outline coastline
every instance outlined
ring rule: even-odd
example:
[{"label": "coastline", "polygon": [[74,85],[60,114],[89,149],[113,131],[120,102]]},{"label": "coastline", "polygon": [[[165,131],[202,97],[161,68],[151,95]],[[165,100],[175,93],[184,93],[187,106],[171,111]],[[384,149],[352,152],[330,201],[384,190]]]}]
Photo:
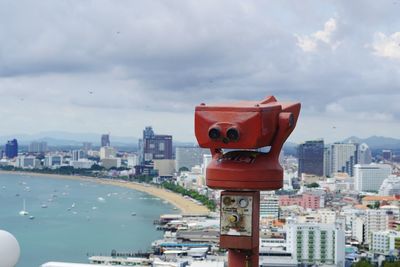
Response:
[{"label": "coastline", "polygon": [[204,206],[197,204],[190,200],[183,197],[183,196],[173,192],[165,190],[166,189],[156,187],[151,185],[125,181],[119,180],[101,178],[97,178],[86,176],[82,176],[66,175],[37,173],[26,171],[21,172],[19,171],[8,171],[0,170],[0,174],[9,174],[25,176],[26,175],[32,176],[45,177],[57,179],[64,179],[84,181],[91,182],[108,185],[116,186],[139,191],[144,192],[157,197],[166,201],[178,208],[182,213],[182,214],[205,215],[209,214],[210,211]]}]

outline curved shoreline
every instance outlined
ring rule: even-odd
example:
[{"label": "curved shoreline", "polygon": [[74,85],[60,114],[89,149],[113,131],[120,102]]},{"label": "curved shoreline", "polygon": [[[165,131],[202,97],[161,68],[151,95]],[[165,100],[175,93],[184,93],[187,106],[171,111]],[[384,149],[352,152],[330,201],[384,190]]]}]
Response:
[{"label": "curved shoreline", "polygon": [[146,184],[142,184],[134,182],[130,182],[119,180],[101,178],[97,178],[85,176],[79,176],[67,175],[36,173],[32,172],[28,172],[6,171],[0,170],[0,174],[11,174],[25,176],[27,175],[32,176],[52,178],[59,179],[65,179],[74,180],[85,181],[108,185],[116,186],[139,191],[147,193],[154,196],[158,197],[167,201],[179,209],[183,214],[204,215],[209,215],[209,210],[204,206],[197,204],[192,201],[185,198],[183,196],[167,190]]}]

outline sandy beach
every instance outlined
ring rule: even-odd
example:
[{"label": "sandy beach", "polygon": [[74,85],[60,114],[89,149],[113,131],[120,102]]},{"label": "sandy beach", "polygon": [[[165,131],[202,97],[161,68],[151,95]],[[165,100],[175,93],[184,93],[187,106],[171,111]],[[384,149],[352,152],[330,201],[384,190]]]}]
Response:
[{"label": "sandy beach", "polygon": [[192,201],[183,197],[183,196],[170,191],[147,184],[143,184],[134,182],[128,182],[120,180],[108,179],[103,179],[84,176],[63,175],[51,174],[46,174],[27,172],[1,171],[0,170],[0,174],[9,174],[27,176],[37,176],[62,179],[78,180],[122,187],[134,190],[145,192],[154,196],[158,197],[167,201],[176,207],[181,210],[182,214],[201,214],[206,215],[210,212],[206,207],[195,203]]}]

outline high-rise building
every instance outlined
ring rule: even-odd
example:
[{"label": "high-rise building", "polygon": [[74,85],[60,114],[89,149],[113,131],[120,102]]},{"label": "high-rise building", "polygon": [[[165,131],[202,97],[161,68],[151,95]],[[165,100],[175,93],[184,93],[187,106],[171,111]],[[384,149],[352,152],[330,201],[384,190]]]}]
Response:
[{"label": "high-rise building", "polygon": [[110,146],[110,135],[108,134],[103,134],[101,137],[101,147],[106,147]]},{"label": "high-rise building", "polygon": [[203,155],[211,153],[207,150],[199,147],[190,146],[192,147],[176,147],[175,152],[175,158],[176,158],[175,162],[176,166],[175,165],[175,170],[178,171],[183,167],[187,168],[189,171],[193,167],[197,165],[201,165],[203,161]]},{"label": "high-rise building", "polygon": [[278,219],[279,217],[279,200],[277,196],[272,194],[268,192],[263,192],[262,190],[260,197],[260,218],[269,218]]},{"label": "high-rise building", "polygon": [[34,153],[43,153],[47,152],[48,148],[47,146],[47,142],[37,142],[33,141],[35,142],[31,142],[29,146],[29,152]]},{"label": "high-rise building", "polygon": [[345,266],[345,240],[344,231],[334,224],[296,224],[288,223],[287,236],[288,251],[292,252],[292,257],[297,260],[297,264],[313,264]]},{"label": "high-rise building", "polygon": [[382,164],[370,164],[366,165],[356,164],[354,167],[354,189],[359,192],[364,191],[378,191],[380,188],[384,180],[392,173],[392,169],[390,165]]},{"label": "high-rise building", "polygon": [[18,143],[16,139],[14,139],[9,141],[8,141],[5,146],[5,156],[8,158],[15,158],[18,154]]},{"label": "high-rise building", "polygon": [[384,180],[379,190],[379,195],[383,196],[400,195],[400,176],[393,175],[389,175],[389,177]]},{"label": "high-rise building", "polygon": [[389,223],[390,215],[393,215],[389,213],[388,212],[388,211],[381,209],[370,209],[366,210],[365,222],[364,243],[368,244],[372,243],[371,242],[372,233],[380,231],[385,231],[389,229]]},{"label": "high-rise building", "polygon": [[145,165],[156,159],[173,159],[172,146],[172,135],[155,135],[151,126],[145,128],[143,132],[143,139],[139,140],[140,158],[140,164]]},{"label": "high-rise building", "polygon": [[328,146],[324,148],[324,176],[326,177],[330,177],[332,168],[332,159],[331,146]]},{"label": "high-rise building", "polygon": [[81,159],[85,158],[85,152],[82,150],[74,150],[70,153],[72,154],[71,160],[72,158],[72,161],[77,161]]},{"label": "high-rise building", "polygon": [[324,172],[324,140],[314,140],[312,141],[307,141],[303,143],[298,146],[298,160],[299,164],[298,175],[300,178],[302,174],[313,174],[319,176],[323,176]]},{"label": "high-rise building", "polygon": [[368,145],[364,143],[362,143],[358,148],[358,163],[361,164],[370,164],[372,161],[372,154],[370,149]]},{"label": "high-rise building", "polygon": [[82,145],[82,150],[87,154],[88,151],[92,149],[92,143],[90,142],[83,142]]},{"label": "high-rise building", "polygon": [[398,252],[400,249],[400,232],[391,230],[392,231],[384,231],[372,232],[371,235],[371,240],[370,251],[373,253],[388,256],[390,256],[394,254],[394,252]]},{"label": "high-rise building", "polygon": [[116,153],[115,149],[112,147],[109,146],[105,146],[100,148],[100,159],[110,158],[115,157]]},{"label": "high-rise building", "polygon": [[351,176],[353,176],[353,166],[358,163],[358,158],[357,151],[358,145],[353,143],[336,143],[331,146],[332,155],[332,167],[331,174],[335,172],[340,172],[347,173]]},{"label": "high-rise building", "polygon": [[61,166],[63,162],[63,157],[60,155],[46,155],[44,161],[44,166],[50,168],[56,166]]},{"label": "high-rise building", "polygon": [[36,159],[34,156],[18,156],[16,159],[16,167],[27,169],[26,168],[32,169],[41,167],[40,166],[40,160]]},{"label": "high-rise building", "polygon": [[129,155],[127,158],[127,167],[130,168],[134,168],[137,164],[138,166],[138,158],[137,154],[131,154],[133,155]]},{"label": "high-rise building", "polygon": [[390,150],[382,150],[382,156],[383,160],[390,161],[392,161],[393,157],[392,151]]}]

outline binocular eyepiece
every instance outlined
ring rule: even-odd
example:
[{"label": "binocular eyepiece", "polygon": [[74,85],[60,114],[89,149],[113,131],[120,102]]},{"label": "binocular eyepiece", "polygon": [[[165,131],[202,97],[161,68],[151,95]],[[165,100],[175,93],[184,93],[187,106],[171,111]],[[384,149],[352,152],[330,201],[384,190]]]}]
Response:
[{"label": "binocular eyepiece", "polygon": [[210,128],[208,132],[208,135],[210,139],[215,141],[221,139],[223,143],[227,144],[229,142],[235,142],[239,140],[239,132],[237,128],[233,127],[228,128],[223,136],[222,132],[220,127],[218,127],[214,126]]}]

